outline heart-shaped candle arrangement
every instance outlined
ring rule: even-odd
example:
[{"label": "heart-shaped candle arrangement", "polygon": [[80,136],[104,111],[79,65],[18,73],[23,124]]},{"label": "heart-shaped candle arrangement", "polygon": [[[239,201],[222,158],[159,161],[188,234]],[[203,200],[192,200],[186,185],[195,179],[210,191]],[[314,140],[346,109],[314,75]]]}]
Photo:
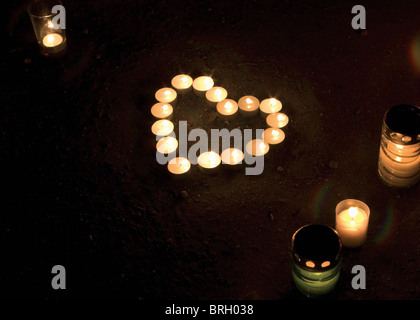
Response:
[{"label": "heart-shaped candle arrangement", "polygon": [[[228,93],[226,89],[215,85],[213,79],[209,76],[199,76],[193,80],[191,76],[185,74],[181,74],[174,77],[171,81],[172,87],[165,87],[156,91],[155,97],[158,102],[152,106],[151,111],[156,120],[152,126],[152,132],[157,138],[157,157],[163,155],[167,156],[166,161],[169,172],[176,175],[184,174],[190,170],[192,163],[197,163],[202,172],[214,172],[222,163],[232,168],[242,163],[246,157],[263,157],[269,150],[271,146],[280,144],[285,138],[285,133],[281,128],[285,127],[289,121],[288,115],[281,113],[282,103],[278,99],[271,97],[261,101],[253,95],[245,95],[237,101],[228,98]],[[207,104],[215,106],[219,118],[223,120],[231,120],[239,114],[244,117],[252,117],[260,113],[266,120],[266,129],[261,129],[262,135],[247,142],[243,151],[238,148],[226,148],[220,153],[213,151],[200,152],[198,158],[193,161],[186,156],[176,156],[176,152],[179,146],[178,140],[174,136],[174,125],[171,121],[178,94],[184,94],[191,91],[191,87],[198,96],[205,97]]]}]

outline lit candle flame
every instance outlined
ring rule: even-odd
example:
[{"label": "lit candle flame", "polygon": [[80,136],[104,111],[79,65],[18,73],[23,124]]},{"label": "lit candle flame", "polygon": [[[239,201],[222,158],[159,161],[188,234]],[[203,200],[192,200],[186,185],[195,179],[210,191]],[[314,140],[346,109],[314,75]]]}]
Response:
[{"label": "lit candle flame", "polygon": [[276,106],[276,99],[275,98],[271,98],[270,101],[270,105],[274,106],[275,104]]},{"label": "lit candle flame", "polygon": [[229,101],[225,103],[225,109],[229,111],[232,109],[232,105],[230,101]]},{"label": "lit candle flame", "polygon": [[264,150],[266,147],[265,143],[263,142],[262,141],[259,145],[259,148],[262,150]]},{"label": "lit candle flame", "polygon": [[221,91],[218,87],[215,91],[215,95],[219,98],[222,93],[222,89]]},{"label": "lit candle flame", "polygon": [[[248,98],[246,98],[246,103],[248,104],[252,104],[253,103],[252,99]],[[249,105],[248,107],[250,107]]]},{"label": "lit candle flame", "polygon": [[353,219],[350,222],[350,223],[353,227],[355,224],[354,218],[357,216],[358,212],[358,211],[357,207],[350,207],[348,211],[350,216]]},{"label": "lit candle flame", "polygon": [[285,120],[285,116],[283,114],[279,114],[277,117],[278,120],[281,121]]},{"label": "lit candle flame", "polygon": [[164,95],[168,96],[172,94],[171,93],[170,90],[166,90],[164,93]]},{"label": "lit candle flame", "polygon": [[55,27],[54,26],[54,23],[53,25],[52,21],[49,21],[48,23],[48,27],[51,28]]}]

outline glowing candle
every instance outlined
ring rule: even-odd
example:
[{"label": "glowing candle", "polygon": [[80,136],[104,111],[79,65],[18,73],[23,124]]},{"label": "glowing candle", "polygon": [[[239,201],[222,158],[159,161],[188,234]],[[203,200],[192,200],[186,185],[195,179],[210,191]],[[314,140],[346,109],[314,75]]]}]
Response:
[{"label": "glowing candle", "polygon": [[188,75],[184,74],[180,74],[172,78],[171,83],[171,84],[178,92],[179,93],[186,93],[191,88],[193,81],[193,79]]},{"label": "glowing candle", "polygon": [[265,99],[262,101],[261,102],[259,108],[260,108],[261,114],[264,118],[268,116],[270,114],[279,112],[282,108],[282,103],[278,100],[274,98],[268,98],[270,99]]},{"label": "glowing candle", "polygon": [[165,136],[170,134],[174,129],[174,125],[171,121],[166,119],[161,119],[163,120],[158,120],[154,122],[151,129],[153,134],[157,135],[158,136]]},{"label": "glowing candle", "polygon": [[311,224],[302,227],[295,232],[292,238],[291,250],[292,266],[292,275],[293,281],[296,287],[301,293],[310,298],[320,298],[332,292],[336,286],[339,279],[342,260],[342,243],[340,238],[335,229],[322,225],[315,224]]},{"label": "glowing candle", "polygon": [[202,76],[195,78],[192,85],[195,93],[200,96],[204,96],[206,91],[210,89],[214,86],[214,82],[212,78],[208,76]]},{"label": "glowing candle", "polygon": [[248,142],[245,149],[247,153],[253,156],[263,156],[268,152],[270,148],[268,143],[266,143],[261,139],[255,139]]},{"label": "glowing candle", "polygon": [[250,117],[255,116],[258,112],[260,103],[258,99],[257,98],[253,96],[248,95],[241,97],[238,101],[239,113],[245,117]]},{"label": "glowing candle", "polygon": [[168,170],[173,174],[178,175],[183,174],[189,171],[191,166],[189,160],[183,157],[178,157],[171,159],[168,163]]},{"label": "glowing candle", "polygon": [[397,187],[413,187],[420,179],[420,108],[412,105],[398,105],[389,109],[384,116],[382,127],[382,133],[379,153],[378,166],[378,172],[381,179],[386,185]]},{"label": "glowing candle", "polygon": [[223,120],[229,120],[234,118],[237,114],[238,109],[238,105],[235,100],[229,99],[225,99],[219,102],[218,102],[216,107],[219,114],[219,118]]},{"label": "glowing candle", "polygon": [[226,164],[230,166],[233,166],[241,163],[244,158],[244,153],[240,150],[236,148],[227,148],[229,149],[225,149],[221,154],[221,157],[222,163]]},{"label": "glowing candle", "polygon": [[167,103],[163,103],[159,102],[159,103],[154,104],[151,109],[151,112],[154,117],[161,119],[166,119],[164,118],[170,119],[173,113],[173,108],[171,104]]},{"label": "glowing candle", "polygon": [[353,199],[347,199],[340,202],[336,207],[336,230],[340,236],[344,247],[359,247],[365,242],[367,235],[370,211],[369,207],[361,201]]},{"label": "glowing candle", "polygon": [[178,141],[174,138],[169,136],[159,139],[156,145],[156,147],[157,151],[163,154],[168,154],[173,152],[177,149],[178,145]]},{"label": "glowing candle", "polygon": [[199,168],[202,172],[207,173],[214,173],[218,170],[217,169],[221,162],[221,158],[219,154],[213,151],[209,151],[200,154],[197,160],[198,162]]},{"label": "glowing candle", "polygon": [[287,115],[283,113],[271,113],[273,114],[269,114],[266,118],[266,122],[270,127],[281,128],[285,127],[288,124],[289,120],[289,119]]},{"label": "glowing candle", "polygon": [[226,98],[228,94],[227,90],[221,87],[215,86],[214,86],[205,93],[206,97],[211,106],[216,106],[217,103],[225,99],[227,99]]},{"label": "glowing candle", "polygon": [[270,127],[270,128],[265,129],[263,133],[263,140],[271,145],[273,145],[281,143],[285,138],[285,134],[282,130],[278,128],[274,128]]},{"label": "glowing candle", "polygon": [[160,89],[155,93],[155,97],[159,102],[166,103],[174,103],[176,98],[177,98],[177,94],[175,90],[171,88],[166,87]]},{"label": "glowing candle", "polygon": [[63,38],[60,34],[56,33],[52,33],[45,35],[42,42],[45,47],[54,47],[59,45],[63,42]]}]

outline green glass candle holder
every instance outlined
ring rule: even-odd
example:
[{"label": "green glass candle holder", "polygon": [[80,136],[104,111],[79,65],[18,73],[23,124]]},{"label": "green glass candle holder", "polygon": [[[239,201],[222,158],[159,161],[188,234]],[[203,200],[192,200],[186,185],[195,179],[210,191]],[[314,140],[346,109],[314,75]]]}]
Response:
[{"label": "green glass candle holder", "polygon": [[304,295],[309,298],[319,298],[324,297],[329,294],[334,290],[339,279],[341,267],[342,255],[342,242],[337,232],[333,229],[324,225],[310,224],[299,228],[294,234],[292,238],[291,250],[292,268],[292,278],[297,289]]}]

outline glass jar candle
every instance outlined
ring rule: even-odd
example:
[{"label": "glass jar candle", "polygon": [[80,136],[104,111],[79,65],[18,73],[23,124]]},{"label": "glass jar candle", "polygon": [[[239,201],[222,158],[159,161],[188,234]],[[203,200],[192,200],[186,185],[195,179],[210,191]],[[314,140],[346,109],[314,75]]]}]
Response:
[{"label": "glass jar candle", "polygon": [[[65,24],[62,18],[65,17],[65,10],[60,0],[34,0],[29,4],[27,9],[33,28],[36,38],[42,54],[46,56],[57,56],[63,54],[67,47]],[[60,22],[60,24],[55,24],[56,20]]]},{"label": "glass jar candle", "polygon": [[292,275],[293,281],[296,287],[301,293],[310,298],[320,298],[332,292],[336,286],[340,275],[342,257],[341,253],[342,249],[341,239],[335,230],[327,226],[316,224],[309,224],[298,229],[294,234],[292,238],[291,250],[292,268]]},{"label": "glass jar candle", "polygon": [[390,186],[401,187],[413,187],[420,179],[420,108],[412,105],[403,104],[397,105],[391,108],[385,113],[382,126],[382,131],[378,163],[378,172],[381,179],[384,183]]}]

